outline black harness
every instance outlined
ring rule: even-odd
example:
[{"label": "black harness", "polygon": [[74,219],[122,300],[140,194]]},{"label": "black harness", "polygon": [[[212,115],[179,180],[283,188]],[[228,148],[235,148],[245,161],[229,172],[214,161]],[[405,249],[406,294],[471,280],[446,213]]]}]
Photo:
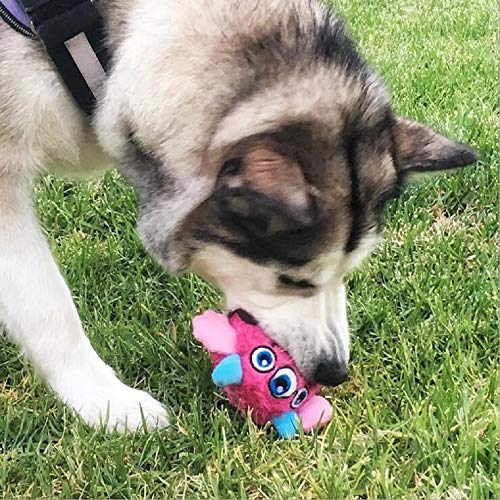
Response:
[{"label": "black harness", "polygon": [[41,41],[67,87],[77,103],[84,112],[90,115],[94,110],[96,99],[96,91],[99,81],[98,74],[104,74],[108,69],[110,58],[104,42],[105,35],[103,21],[97,6],[99,0],[15,0],[29,19],[31,30],[23,29],[22,23],[12,15],[8,16],[7,2],[0,0],[0,13],[10,26],[27,36],[37,38]]}]

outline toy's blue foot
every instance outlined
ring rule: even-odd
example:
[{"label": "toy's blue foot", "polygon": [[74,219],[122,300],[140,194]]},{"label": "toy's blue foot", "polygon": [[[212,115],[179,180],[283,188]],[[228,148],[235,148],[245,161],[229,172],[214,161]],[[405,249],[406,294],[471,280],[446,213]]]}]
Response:
[{"label": "toy's blue foot", "polygon": [[282,438],[287,439],[294,437],[297,433],[298,429],[298,421],[299,421],[297,413],[293,411],[288,411],[279,416],[272,419],[272,422],[278,433]]}]

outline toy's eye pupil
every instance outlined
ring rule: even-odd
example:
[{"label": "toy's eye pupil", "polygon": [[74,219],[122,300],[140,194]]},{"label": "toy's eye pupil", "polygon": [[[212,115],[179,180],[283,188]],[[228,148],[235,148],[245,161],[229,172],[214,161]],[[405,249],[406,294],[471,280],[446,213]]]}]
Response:
[{"label": "toy's eye pupil", "polygon": [[272,360],[272,358],[268,352],[263,352],[259,354],[258,360],[259,364],[263,367],[267,367],[271,364]]},{"label": "toy's eye pupil", "polygon": [[290,381],[289,377],[285,376],[281,376],[276,379],[274,383],[276,390],[277,394],[282,394],[287,391],[290,385]]}]

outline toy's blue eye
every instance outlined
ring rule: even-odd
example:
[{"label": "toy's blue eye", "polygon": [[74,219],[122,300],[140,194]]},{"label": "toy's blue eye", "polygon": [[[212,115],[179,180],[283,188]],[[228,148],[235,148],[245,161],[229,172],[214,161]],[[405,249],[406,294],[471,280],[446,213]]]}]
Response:
[{"label": "toy's blue eye", "polygon": [[307,388],[301,388],[297,393],[291,403],[291,407],[295,409],[296,408],[297,408],[304,402],[308,395],[308,391]]},{"label": "toy's blue eye", "polygon": [[286,367],[278,370],[269,383],[269,387],[272,395],[277,398],[283,398],[288,397],[295,392],[297,385],[297,381],[296,376],[294,372],[291,368]]},{"label": "toy's blue eye", "polygon": [[276,359],[275,355],[273,351],[266,347],[258,347],[252,352],[251,359],[252,365],[257,371],[262,372],[269,372],[274,368]]}]

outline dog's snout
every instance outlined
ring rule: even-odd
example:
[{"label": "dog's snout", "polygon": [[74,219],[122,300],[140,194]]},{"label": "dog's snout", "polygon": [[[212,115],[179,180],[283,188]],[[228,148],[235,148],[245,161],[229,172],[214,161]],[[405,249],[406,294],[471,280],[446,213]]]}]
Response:
[{"label": "dog's snout", "polygon": [[314,376],[314,381],[320,384],[334,387],[340,385],[348,379],[348,367],[347,363],[336,360],[322,360],[317,367]]}]

